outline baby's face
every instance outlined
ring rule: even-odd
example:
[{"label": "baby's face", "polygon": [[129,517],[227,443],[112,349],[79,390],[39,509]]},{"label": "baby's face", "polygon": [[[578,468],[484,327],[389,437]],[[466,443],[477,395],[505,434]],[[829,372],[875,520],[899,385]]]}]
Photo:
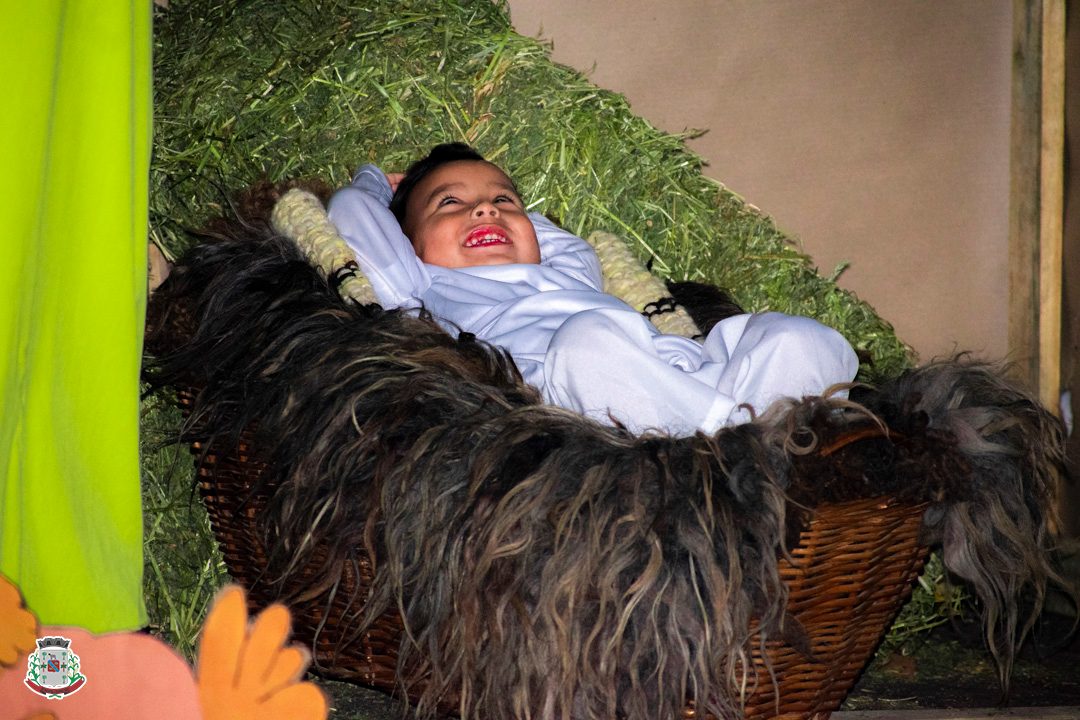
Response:
[{"label": "baby's face", "polygon": [[461,160],[442,165],[426,176],[413,190],[407,201],[403,230],[410,239],[418,257],[426,263],[451,268],[518,263],[539,263],[540,255],[535,230],[511,181],[499,168],[485,161]]}]

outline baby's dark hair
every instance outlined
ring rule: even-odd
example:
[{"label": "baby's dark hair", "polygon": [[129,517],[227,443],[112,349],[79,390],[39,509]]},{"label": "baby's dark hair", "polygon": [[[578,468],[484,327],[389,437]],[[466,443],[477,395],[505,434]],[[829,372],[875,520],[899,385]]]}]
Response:
[{"label": "baby's dark hair", "polygon": [[389,208],[399,223],[404,226],[407,202],[412,192],[424,177],[440,166],[453,162],[465,160],[474,160],[485,161],[484,157],[468,145],[457,142],[436,145],[425,157],[411,164],[399,184],[389,204]]}]

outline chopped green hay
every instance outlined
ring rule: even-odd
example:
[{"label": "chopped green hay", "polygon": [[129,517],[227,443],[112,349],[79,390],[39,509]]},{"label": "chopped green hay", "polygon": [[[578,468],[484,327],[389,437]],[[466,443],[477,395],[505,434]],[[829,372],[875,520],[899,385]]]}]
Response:
[{"label": "chopped green hay", "polygon": [[951,621],[962,621],[978,615],[974,607],[974,599],[964,587],[950,583],[943,561],[940,548],[930,556],[910,599],[896,618],[876,653],[876,657],[886,657],[895,651],[905,655],[911,654],[933,629]]},{"label": "chopped green hay", "polygon": [[505,8],[485,0],[436,0],[302,3],[176,0],[155,19],[155,155],[152,168],[151,221],[155,238],[173,252],[186,245],[185,231],[223,209],[229,193],[262,178],[319,177],[341,186],[358,164],[374,160],[387,169],[401,169],[437,142],[461,140],[472,144],[514,176],[530,204],[581,236],[599,228],[622,234],[641,258],[663,277],[706,281],[728,289],[746,308],[809,315],[836,327],[874,360],[861,374],[866,381],[895,375],[912,362],[909,351],[870,307],[819,274],[769,219],[701,172],[702,160],[684,147],[683,136],[662,133],[634,115],[623,97],[597,88],[577,72],[550,62],[546,46],[512,31]]},{"label": "chopped green hay", "polygon": [[156,395],[143,400],[141,412],[142,501],[144,518],[144,594],[149,620],[149,631],[164,639],[190,661],[194,659],[197,639],[207,610],[215,593],[227,580],[227,571],[210,527],[208,515],[194,487],[192,459],[187,448],[173,443],[176,428],[181,421],[178,409],[162,396]]}]

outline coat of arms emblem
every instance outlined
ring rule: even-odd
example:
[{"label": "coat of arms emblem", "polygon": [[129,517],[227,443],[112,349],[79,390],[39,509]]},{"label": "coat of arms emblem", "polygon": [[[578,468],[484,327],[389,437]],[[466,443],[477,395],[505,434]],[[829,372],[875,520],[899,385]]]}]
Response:
[{"label": "coat of arms emblem", "polygon": [[49,699],[61,699],[79,690],[86,683],[86,677],[80,673],[79,657],[71,650],[71,639],[51,636],[37,639],[37,649],[28,656],[28,670],[24,682],[32,691]]}]

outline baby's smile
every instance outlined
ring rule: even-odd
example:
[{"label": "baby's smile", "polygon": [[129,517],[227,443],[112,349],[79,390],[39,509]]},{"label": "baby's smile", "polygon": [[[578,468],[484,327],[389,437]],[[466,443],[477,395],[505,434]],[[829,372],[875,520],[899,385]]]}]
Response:
[{"label": "baby's smile", "polygon": [[464,247],[469,248],[503,244],[512,244],[505,231],[501,228],[489,225],[484,225],[476,228],[469,232],[464,243]]}]

